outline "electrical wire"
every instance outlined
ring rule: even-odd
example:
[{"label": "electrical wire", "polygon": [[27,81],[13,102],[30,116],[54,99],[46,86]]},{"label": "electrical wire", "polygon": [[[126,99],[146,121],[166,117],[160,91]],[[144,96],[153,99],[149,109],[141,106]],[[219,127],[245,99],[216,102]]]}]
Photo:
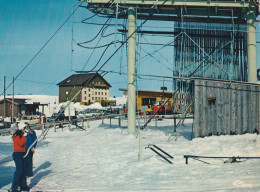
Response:
[{"label": "electrical wire", "polygon": [[[80,47],[80,45],[88,43],[94,41],[99,35],[106,26],[105,26],[104,24],[96,35],[95,37],[90,40],[80,43],[77,43],[77,45],[79,45]],[[112,17],[110,17],[106,20],[105,24],[108,22],[109,22],[109,19],[110,21]]]},{"label": "electrical wire", "polygon": [[111,42],[111,43],[107,45],[107,46],[101,55],[101,56],[96,64],[91,70],[92,71],[96,68],[103,57],[105,53],[112,44],[114,44],[114,42]]},{"label": "electrical wire", "polygon": [[113,41],[107,44],[93,47],[91,47],[80,45],[79,44],[77,45],[83,48],[90,49],[94,49],[103,48],[111,45],[112,44],[122,43],[122,41],[115,41],[117,42]]},{"label": "electrical wire", "polygon": [[0,96],[4,95],[3,94],[13,83],[25,70],[34,60],[41,52],[49,43],[53,38],[60,30],[72,16],[78,9],[81,4],[83,4],[83,1],[67,18],[61,25],[54,33],[47,41],[40,49],[33,57],[26,65],[18,74],[14,79],[15,80],[11,82],[1,94]]}]

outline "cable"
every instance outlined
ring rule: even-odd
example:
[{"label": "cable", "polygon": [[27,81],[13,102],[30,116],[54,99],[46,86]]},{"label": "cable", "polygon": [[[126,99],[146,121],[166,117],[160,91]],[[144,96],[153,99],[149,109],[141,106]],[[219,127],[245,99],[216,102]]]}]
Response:
[{"label": "cable", "polygon": [[4,95],[3,94],[12,84],[24,71],[32,62],[39,54],[46,46],[53,38],[66,23],[78,9],[79,7],[83,2],[69,15],[69,16],[62,24],[54,33],[47,41],[40,49],[33,57],[26,65],[19,73],[14,79],[15,80],[11,82],[1,94],[0,96]]},{"label": "cable", "polygon": [[78,46],[83,47],[81,48],[92,49],[96,49],[106,47],[111,45],[112,44],[123,43],[120,41],[116,41],[118,42],[113,41],[107,44],[93,47],[89,47],[78,44]]},{"label": "cable", "polygon": [[[102,25],[109,26],[117,26],[115,25],[124,26],[121,24],[104,24],[100,23],[86,22],[82,23],[84,24],[95,25],[99,25],[97,26],[101,25],[104,26]],[[76,23],[80,23],[80,24],[83,22],[73,22]]]},{"label": "cable", "polygon": [[107,50],[112,44],[114,44],[112,41],[111,43],[107,45],[107,46],[101,55],[101,56],[96,64],[91,70],[92,71],[96,68],[99,63]]},{"label": "cable", "polygon": [[[86,23],[84,22],[96,16],[101,17],[103,17],[98,15],[98,14],[102,12],[101,11],[105,8],[103,6],[101,9],[92,16],[91,16],[88,18],[81,21],[81,23]],[[86,6],[81,6],[81,5],[78,7],[82,7],[87,8]],[[109,0],[111,1],[107,2],[107,4],[111,4],[109,3],[113,0]]]},{"label": "cable", "polygon": [[106,21],[105,23],[101,28],[97,34],[94,38],[85,42],[79,43],[76,44],[80,46],[81,44],[85,44],[91,42],[95,40],[101,32],[103,30],[105,29],[103,28],[107,27],[104,25],[113,17],[109,17]]}]

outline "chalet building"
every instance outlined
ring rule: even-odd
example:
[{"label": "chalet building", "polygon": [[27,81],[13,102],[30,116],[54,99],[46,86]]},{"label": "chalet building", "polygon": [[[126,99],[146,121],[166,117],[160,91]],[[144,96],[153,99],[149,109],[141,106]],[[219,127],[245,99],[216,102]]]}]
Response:
[{"label": "chalet building", "polygon": [[[29,115],[38,115],[40,106],[43,106],[48,104],[42,104],[39,102],[35,102],[29,103],[25,102],[30,100],[31,99],[21,98],[14,98],[13,107],[14,105],[14,117],[18,117],[20,114]],[[3,98],[0,101],[0,116],[12,117],[12,98],[5,98],[5,103]]]},{"label": "chalet building", "polygon": [[80,102],[84,104],[90,104],[95,102],[99,102],[109,100],[109,89],[111,86],[100,74],[96,73],[90,73],[86,74],[74,74],[57,84],[58,86],[59,84],[59,102],[65,102],[71,100],[81,89],[81,93],[74,98],[73,102]]}]

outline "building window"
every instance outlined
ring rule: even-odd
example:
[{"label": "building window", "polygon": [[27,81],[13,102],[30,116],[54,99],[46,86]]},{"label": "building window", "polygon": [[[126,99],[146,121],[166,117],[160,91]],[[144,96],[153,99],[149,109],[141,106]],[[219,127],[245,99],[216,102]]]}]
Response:
[{"label": "building window", "polygon": [[90,87],[89,89],[89,93],[91,91]]},{"label": "building window", "polygon": [[84,91],[85,94],[88,92]]},{"label": "building window", "polygon": [[92,102],[94,99],[94,97],[92,97]]},{"label": "building window", "polygon": [[89,96],[90,97],[91,97],[90,93]]},{"label": "building window", "polygon": [[86,97],[83,98],[86,100]]},{"label": "building window", "polygon": [[100,92],[98,92],[98,95],[100,95]]},{"label": "building window", "polygon": [[101,95],[103,95],[103,92],[101,92]]},{"label": "building window", "polygon": [[217,98],[207,98],[207,105],[215,105],[216,99]]},{"label": "building window", "polygon": [[97,92],[95,92],[95,95],[97,95]]}]

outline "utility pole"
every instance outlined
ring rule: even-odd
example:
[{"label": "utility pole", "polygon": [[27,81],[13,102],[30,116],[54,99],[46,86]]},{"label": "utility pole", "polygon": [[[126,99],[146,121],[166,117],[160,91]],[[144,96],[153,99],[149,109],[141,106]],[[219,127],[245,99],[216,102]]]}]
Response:
[{"label": "utility pole", "polygon": [[13,88],[12,101],[12,116],[11,123],[14,123],[14,76],[13,79]]},{"label": "utility pole", "polygon": [[135,134],[136,124],[136,13],[135,9],[131,7],[131,8],[128,9],[128,56],[128,133]]},{"label": "utility pole", "polygon": [[6,116],[6,76],[4,76],[4,119]]},{"label": "utility pole", "polygon": [[248,82],[255,83],[257,82],[256,61],[256,25],[255,10],[252,8],[247,11],[246,20],[247,18],[247,43],[248,61]]}]

